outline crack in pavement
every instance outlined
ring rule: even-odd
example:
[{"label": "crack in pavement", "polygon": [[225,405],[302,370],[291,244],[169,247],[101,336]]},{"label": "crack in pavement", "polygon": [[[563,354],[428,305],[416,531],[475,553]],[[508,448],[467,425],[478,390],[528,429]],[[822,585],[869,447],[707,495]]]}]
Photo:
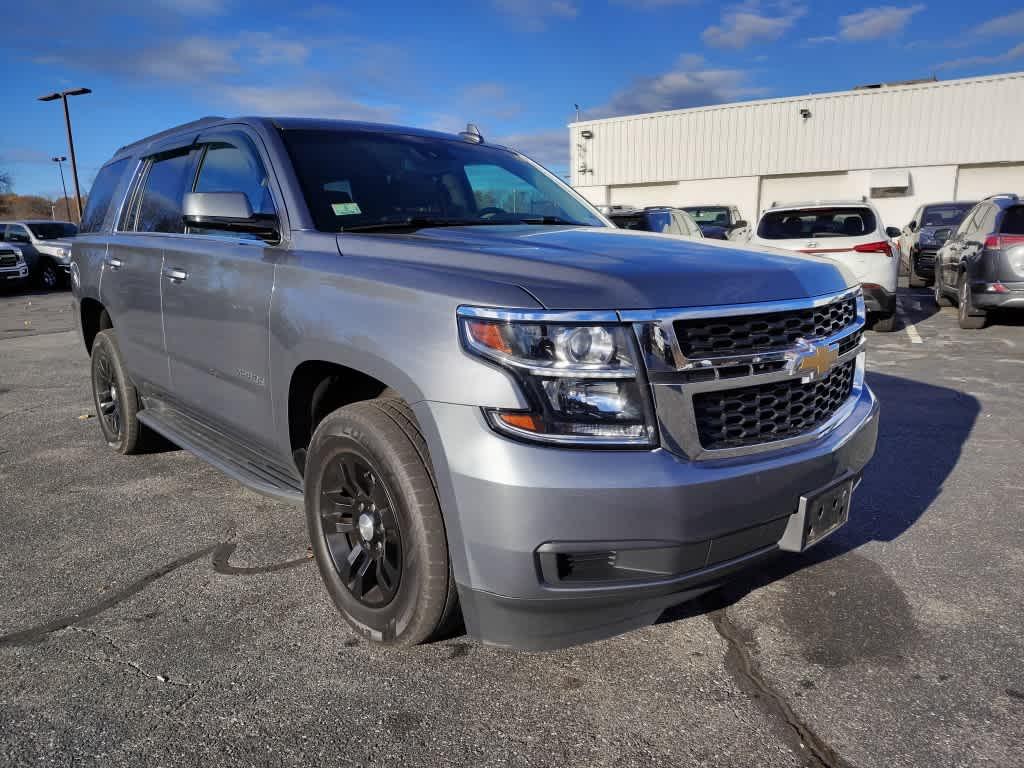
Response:
[{"label": "crack in pavement", "polygon": [[725,662],[726,668],[742,689],[760,704],[767,714],[778,722],[790,736],[789,741],[798,743],[798,748],[794,750],[802,759],[808,759],[814,768],[853,768],[852,764],[843,758],[807,724],[800,719],[783,695],[776,690],[765,678],[758,664],[747,648],[748,634],[728,616],[726,607],[711,605],[712,598],[705,603],[708,607],[708,617],[718,634],[726,641],[727,647]]},{"label": "crack in pavement", "polygon": [[212,544],[182,556],[150,572],[104,599],[76,611],[16,632],[0,635],[0,648],[35,644],[44,641],[50,634],[69,628],[81,622],[89,620],[137,594],[154,582],[184,566],[193,563],[212,553],[212,566],[217,573],[228,575],[248,575],[274,572],[297,566],[310,561],[308,556],[265,566],[247,567],[230,566],[229,558],[237,546],[232,532],[229,540]]}]

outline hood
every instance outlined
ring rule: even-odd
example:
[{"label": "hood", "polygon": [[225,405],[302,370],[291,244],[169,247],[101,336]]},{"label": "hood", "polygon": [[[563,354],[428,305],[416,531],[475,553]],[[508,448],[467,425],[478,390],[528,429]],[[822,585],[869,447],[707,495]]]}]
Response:
[{"label": "hood", "polygon": [[342,255],[400,260],[521,286],[548,309],[640,309],[690,307],[794,299],[840,291],[855,283],[833,260],[767,248],[744,246],[718,241],[690,240],[667,235],[599,227],[549,227],[528,225],[428,228],[409,234],[342,234],[337,238]]}]

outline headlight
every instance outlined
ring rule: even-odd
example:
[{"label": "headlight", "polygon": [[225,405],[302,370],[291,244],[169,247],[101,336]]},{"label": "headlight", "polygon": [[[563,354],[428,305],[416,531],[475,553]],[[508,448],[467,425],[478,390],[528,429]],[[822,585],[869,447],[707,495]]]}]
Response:
[{"label": "headlight", "polygon": [[919,245],[933,245],[939,242],[934,236],[931,232],[921,232],[919,239]]},{"label": "headlight", "polygon": [[15,254],[18,262],[24,264],[24,260],[23,253],[19,248],[13,248]]},{"label": "headlight", "polygon": [[462,343],[469,352],[503,366],[514,375],[531,407],[526,411],[486,410],[490,425],[499,432],[538,441],[563,444],[653,446],[656,433],[650,400],[638,369],[636,345],[629,326],[613,324],[588,324],[542,320],[535,314],[464,307],[458,311]]},{"label": "headlight", "polygon": [[56,252],[58,257],[62,259],[66,259],[70,257],[71,252],[71,248],[61,247],[63,248],[58,248]]}]

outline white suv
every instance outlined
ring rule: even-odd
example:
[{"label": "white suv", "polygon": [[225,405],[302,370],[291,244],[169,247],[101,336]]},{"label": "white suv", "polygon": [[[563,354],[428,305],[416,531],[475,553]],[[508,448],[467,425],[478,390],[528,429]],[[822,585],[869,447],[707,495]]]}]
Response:
[{"label": "white suv", "polygon": [[877,210],[866,201],[852,202],[827,202],[774,204],[762,213],[750,243],[786,249],[835,259],[850,269],[863,288],[867,310],[874,316],[874,330],[891,331],[895,326],[899,253],[892,239],[900,234],[896,228],[884,228]]}]

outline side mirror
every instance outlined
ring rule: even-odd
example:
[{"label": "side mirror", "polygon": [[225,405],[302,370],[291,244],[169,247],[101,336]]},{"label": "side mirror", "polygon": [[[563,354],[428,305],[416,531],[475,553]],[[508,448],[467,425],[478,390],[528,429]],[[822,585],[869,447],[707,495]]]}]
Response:
[{"label": "side mirror", "polygon": [[183,200],[183,220],[186,225],[206,229],[253,234],[267,241],[280,241],[279,222],[275,214],[254,214],[246,195],[240,192],[209,192],[207,193],[186,193]]},{"label": "side mirror", "polygon": [[743,228],[748,226],[748,222],[742,219],[735,222],[729,229],[736,229]]},{"label": "side mirror", "polygon": [[898,238],[902,233],[898,228],[894,227],[888,227],[885,229],[886,235],[890,238]]},{"label": "side mirror", "polygon": [[910,232],[913,232],[917,230],[917,222],[912,220],[913,221],[909,222],[908,227],[907,227]]}]

